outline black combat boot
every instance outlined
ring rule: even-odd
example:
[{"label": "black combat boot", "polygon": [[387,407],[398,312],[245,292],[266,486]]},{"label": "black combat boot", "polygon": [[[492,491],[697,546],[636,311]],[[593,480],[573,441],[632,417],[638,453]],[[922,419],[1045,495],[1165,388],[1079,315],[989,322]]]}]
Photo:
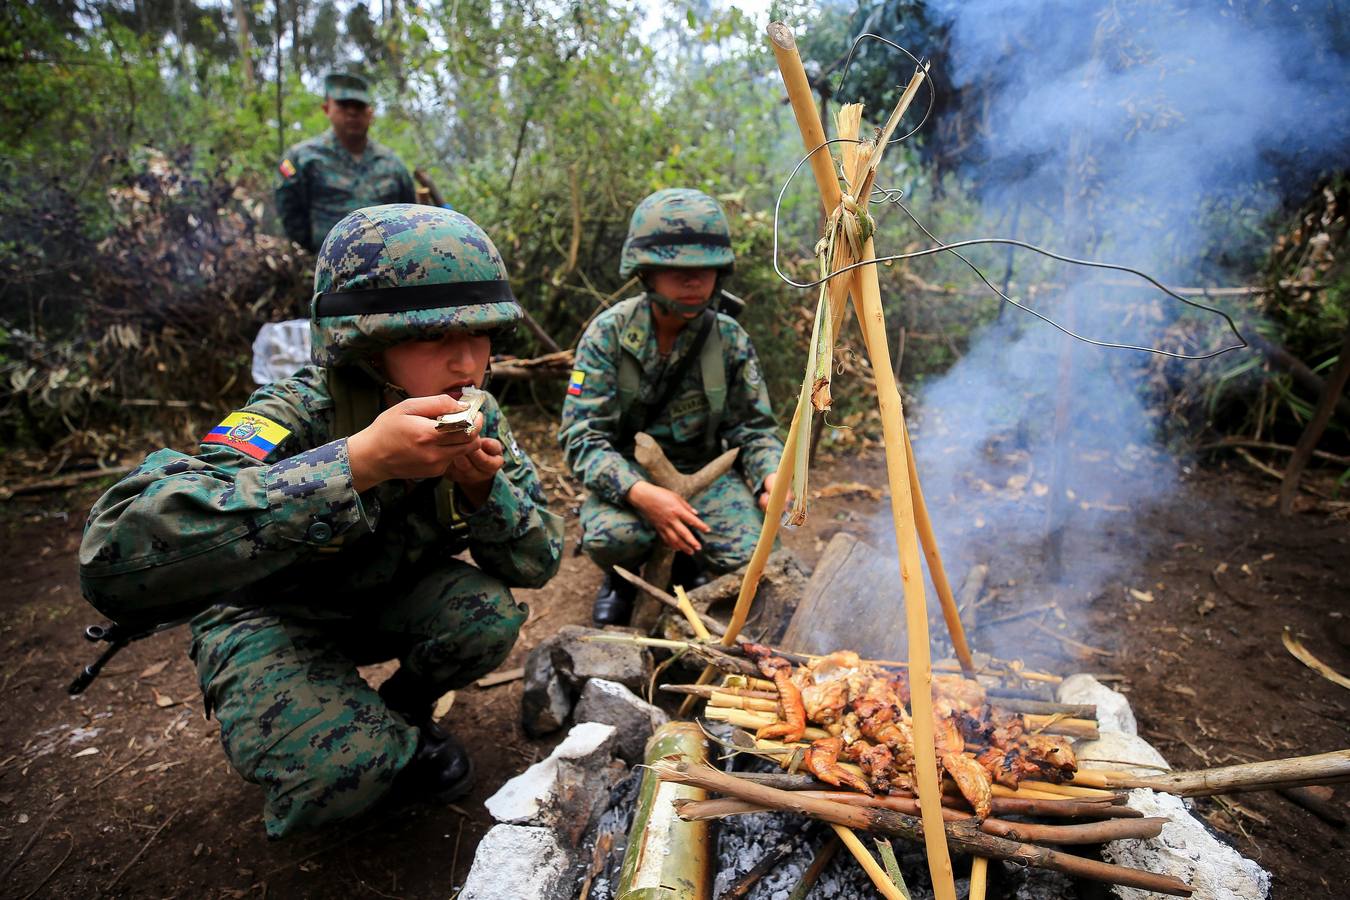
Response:
[{"label": "black combat boot", "polygon": [[711,577],[705,564],[701,557],[680,552],[675,554],[671,570],[671,591],[676,584],[682,587],[687,591],[691,591],[709,582]]},{"label": "black combat boot", "polygon": [[611,570],[605,573],[605,577],[598,590],[594,600],[592,618],[597,625],[627,625],[631,618],[636,592],[636,588]]},{"label": "black combat boot", "polygon": [[473,780],[473,764],[462,744],[438,725],[433,717],[435,699],[419,679],[401,667],[378,690],[388,708],[419,730],[418,748],[411,760],[397,775],[390,796],[399,802],[426,801],[446,803],[462,797],[471,788]]}]

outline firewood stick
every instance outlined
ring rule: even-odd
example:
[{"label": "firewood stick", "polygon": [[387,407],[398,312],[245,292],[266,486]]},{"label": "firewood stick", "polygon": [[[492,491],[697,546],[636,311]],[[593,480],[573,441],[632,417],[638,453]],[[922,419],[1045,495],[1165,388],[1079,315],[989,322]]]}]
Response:
[{"label": "firewood stick", "polygon": [[1172,772],[1155,776],[1136,776],[1129,773],[1092,770],[1082,773],[1088,783],[1107,788],[1145,788],[1182,796],[1205,796],[1311,785],[1340,783],[1350,781],[1350,748],[1321,754],[1189,771]]},{"label": "firewood stick", "polygon": [[[797,797],[799,792],[788,792],[749,783],[707,766],[692,766],[682,762],[662,761],[652,766],[662,780],[691,785],[780,811],[790,811],[841,826],[923,841],[923,824],[920,819],[885,809],[871,809],[834,802]],[[1190,896],[1193,888],[1176,878],[1099,862],[1027,843],[1013,841],[984,834],[969,821],[943,824],[944,834],[954,847],[963,852],[1049,869],[1082,878],[1178,896]]]},{"label": "firewood stick", "polygon": [[996,710],[1026,714],[1057,715],[1086,720],[1096,724],[1097,708],[1094,704],[1064,704],[1019,698],[1005,698],[990,695],[987,702]]},{"label": "firewood stick", "polygon": [[[1158,836],[1169,820],[1163,817],[1109,818],[1095,822],[1067,825],[1051,825],[1010,821],[989,817],[979,824],[980,830],[987,834],[1012,840],[1043,844],[1066,845],[1088,845],[1123,839],[1147,839]],[[827,801],[872,809],[886,809],[917,817],[919,808],[917,798],[897,796],[868,796],[854,791],[794,791],[798,799]],[[733,815],[770,811],[769,807],[740,800],[713,799],[676,804],[679,814],[684,819],[722,818]],[[944,806],[944,820],[951,823],[963,823],[971,821],[969,813]]]},{"label": "firewood stick", "polygon": [[828,838],[815,855],[811,863],[789,896],[787,900],[805,900],[823,871],[833,858],[841,842],[835,834]]},{"label": "firewood stick", "polygon": [[746,698],[763,699],[777,701],[778,694],[773,691],[756,690],[730,686],[671,684],[664,684],[657,686],[660,690],[668,692],[692,695],[706,699],[711,698],[714,693],[730,696]]},{"label": "firewood stick", "polygon": [[874,885],[886,900],[909,900],[891,880],[851,829],[835,823],[830,823],[833,830],[842,843],[851,853],[872,881]]},{"label": "firewood stick", "polygon": [[[616,565],[613,570],[626,580],[659,602],[673,609],[683,612],[678,598],[648,582],[636,574]],[[712,617],[705,614],[695,612],[698,618],[708,631],[714,632],[718,636],[725,634],[726,626]]]}]

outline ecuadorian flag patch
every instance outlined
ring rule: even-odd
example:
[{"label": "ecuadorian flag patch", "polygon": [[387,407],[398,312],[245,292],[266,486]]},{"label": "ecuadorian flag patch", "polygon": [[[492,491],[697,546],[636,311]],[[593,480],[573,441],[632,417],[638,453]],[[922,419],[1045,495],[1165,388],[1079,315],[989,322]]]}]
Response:
[{"label": "ecuadorian flag patch", "polygon": [[290,434],[289,430],[265,417],[252,413],[236,412],[231,414],[202,439],[202,443],[218,443],[234,448],[257,460],[262,460]]},{"label": "ecuadorian flag patch", "polygon": [[582,394],[582,387],[585,377],[585,372],[581,370],[573,370],[570,377],[567,392],[570,395],[576,396]]},{"label": "ecuadorian flag patch", "polygon": [[290,178],[294,176],[297,171],[291,161],[287,158],[282,160],[279,167],[280,172],[284,178]]}]

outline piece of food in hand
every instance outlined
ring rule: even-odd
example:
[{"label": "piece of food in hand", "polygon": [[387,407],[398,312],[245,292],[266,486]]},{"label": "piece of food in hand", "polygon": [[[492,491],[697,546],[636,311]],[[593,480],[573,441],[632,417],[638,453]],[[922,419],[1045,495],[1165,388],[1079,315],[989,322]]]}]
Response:
[{"label": "piece of food in hand", "polygon": [[477,418],[486,398],[486,392],[473,387],[464,387],[459,401],[467,407],[456,412],[436,417],[436,431],[443,433],[473,435],[477,428]]}]

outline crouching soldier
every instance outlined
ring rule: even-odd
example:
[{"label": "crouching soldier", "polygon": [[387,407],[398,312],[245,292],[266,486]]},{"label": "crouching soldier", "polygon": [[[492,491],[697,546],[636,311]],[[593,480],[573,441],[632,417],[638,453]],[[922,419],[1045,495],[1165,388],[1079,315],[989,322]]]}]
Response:
[{"label": "crouching soldier", "polygon": [[[632,587],[612,572],[616,564],[636,571],[659,540],[677,551],[674,580],[689,585],[703,569],[719,574],[745,564],[754,549],[782,448],[751,339],[734,318],[712,307],[734,265],[728,220],[716,200],[694,189],[666,189],[648,196],[635,210],[622,252],[620,275],[639,274],[647,292],[621,302],[595,319],[581,340],[563,409],[559,438],[571,468],[590,491],[581,509],[582,547],[606,574],[593,605],[593,619],[600,624],[623,624],[630,619],[634,594]],[[674,492],[651,483],[634,459],[634,436],[642,430],[652,436],[680,472],[696,471],[727,448],[740,447],[737,467],[713,483],[694,506]]]},{"label": "crouching soldier", "polygon": [[[266,789],[265,827],[273,837],[357,815],[385,799],[454,798],[469,789],[472,766],[463,746],[432,722],[434,701],[500,665],[512,647],[527,612],[509,588],[542,586],[557,571],[562,549],[562,519],[548,511],[536,472],[489,394],[470,432],[438,429],[436,417],[465,410],[458,397],[484,381],[493,336],[521,318],[496,247],[479,227],[459,213],[421,206],[385,205],[354,211],[336,225],[319,251],[311,313],[315,365],[262,389],[205,436],[194,455],[158,450],[98,502],[88,520],[80,554],[82,590],[93,605],[115,619],[164,617],[196,609],[191,650],[208,711],[219,719],[223,749],[237,772]],[[358,675],[357,666],[395,658],[400,667],[376,692]]]}]

